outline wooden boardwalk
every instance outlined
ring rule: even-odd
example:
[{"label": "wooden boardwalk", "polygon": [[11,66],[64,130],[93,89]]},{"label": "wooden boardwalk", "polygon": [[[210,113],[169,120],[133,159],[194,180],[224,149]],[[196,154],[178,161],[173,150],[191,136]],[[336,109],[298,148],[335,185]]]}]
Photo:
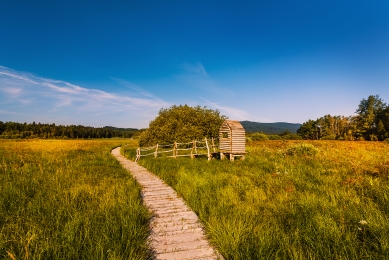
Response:
[{"label": "wooden boardwalk", "polygon": [[151,222],[151,228],[150,241],[151,247],[155,254],[155,259],[222,259],[215,249],[211,247],[205,236],[203,227],[199,221],[197,216],[176,193],[173,189],[156,176],[140,165],[127,159],[120,154],[120,147],[112,149],[112,153],[119,161],[133,176],[142,187],[142,194],[145,205],[154,213]]}]

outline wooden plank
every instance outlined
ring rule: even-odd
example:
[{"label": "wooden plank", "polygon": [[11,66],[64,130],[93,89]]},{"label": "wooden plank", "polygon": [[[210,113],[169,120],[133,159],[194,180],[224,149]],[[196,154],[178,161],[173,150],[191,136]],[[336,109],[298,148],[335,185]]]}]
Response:
[{"label": "wooden plank", "polygon": [[237,130],[244,131],[244,129],[240,122],[236,120],[225,120],[224,123],[227,123],[229,127],[233,130]]}]

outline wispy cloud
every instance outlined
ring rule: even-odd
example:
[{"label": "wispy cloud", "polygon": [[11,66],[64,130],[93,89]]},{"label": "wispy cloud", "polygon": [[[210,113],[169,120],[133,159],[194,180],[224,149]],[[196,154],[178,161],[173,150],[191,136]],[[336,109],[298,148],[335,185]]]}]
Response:
[{"label": "wispy cloud", "polygon": [[207,93],[220,95],[221,96],[235,96],[234,92],[229,89],[223,85],[215,79],[211,77],[201,62],[194,63],[190,63],[184,62],[186,63],[181,64],[182,73],[175,76],[177,80],[182,82],[184,85],[188,85],[195,88],[199,89]]},{"label": "wispy cloud", "polygon": [[8,87],[3,87],[2,91],[14,97],[15,97],[19,96],[22,92],[22,89],[21,88],[17,88],[16,86],[16,88]]},{"label": "wispy cloud", "polygon": [[111,78],[114,80],[119,84],[125,87],[135,91],[141,95],[145,97],[150,98],[158,102],[162,102],[163,103],[162,99],[159,98],[152,94],[152,93],[137,85],[125,80],[117,78]]},{"label": "wispy cloud", "polygon": [[247,120],[259,122],[270,122],[271,120],[267,118],[258,117],[251,114],[243,110],[228,106],[218,104],[202,98],[206,103],[206,105],[210,106],[211,108],[216,109],[220,111],[231,119],[243,121],[243,120]]},{"label": "wispy cloud", "polygon": [[[0,67],[0,96],[3,101],[2,103],[3,109],[1,112],[11,111],[21,107],[29,106],[35,111],[50,113],[66,114],[71,116],[75,114],[83,114],[88,117],[98,116],[103,114],[115,117],[115,113],[127,113],[139,118],[144,114],[156,114],[160,108],[169,106],[169,103],[155,97],[151,93],[138,97],[126,96],[95,89],[84,88],[64,81],[44,78],[29,73],[17,71],[1,66]],[[143,118],[143,120],[149,120],[153,118]]]},{"label": "wispy cloud", "polygon": [[194,64],[188,63],[186,62],[182,64],[182,67],[186,72],[198,75],[199,76],[209,77],[209,75],[206,70],[202,63],[198,62]]}]

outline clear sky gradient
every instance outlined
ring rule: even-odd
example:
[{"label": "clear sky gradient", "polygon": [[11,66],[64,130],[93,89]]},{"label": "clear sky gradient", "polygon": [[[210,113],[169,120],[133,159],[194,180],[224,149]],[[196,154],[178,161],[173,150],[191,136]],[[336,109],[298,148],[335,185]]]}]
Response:
[{"label": "clear sky gradient", "polygon": [[159,109],[181,104],[206,106],[217,110],[232,119],[262,122],[283,122],[300,123],[326,115],[353,115],[361,99],[378,94],[389,104],[389,1],[320,1],[139,1],[114,0],[110,1],[36,1],[2,0],[0,4],[0,121],[78,124],[93,126],[147,127],[150,120],[156,117]]}]

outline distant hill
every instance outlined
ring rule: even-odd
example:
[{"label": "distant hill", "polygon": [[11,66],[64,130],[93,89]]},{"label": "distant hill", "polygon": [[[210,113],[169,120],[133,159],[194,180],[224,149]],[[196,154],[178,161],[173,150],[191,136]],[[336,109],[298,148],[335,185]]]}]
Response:
[{"label": "distant hill", "polygon": [[258,132],[262,132],[266,134],[279,134],[284,131],[287,130],[291,132],[292,133],[296,133],[299,128],[300,128],[301,124],[297,123],[276,122],[274,123],[263,123],[247,121],[241,121],[242,126],[244,127],[245,131],[249,133]]}]

